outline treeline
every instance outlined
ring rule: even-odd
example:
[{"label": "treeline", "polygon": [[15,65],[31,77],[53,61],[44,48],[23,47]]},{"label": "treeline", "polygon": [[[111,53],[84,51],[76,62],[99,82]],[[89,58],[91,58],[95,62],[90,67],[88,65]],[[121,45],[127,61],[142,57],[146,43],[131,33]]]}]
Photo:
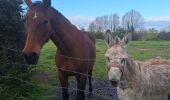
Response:
[{"label": "treeline", "polygon": [[[170,40],[170,31],[163,30],[159,31],[153,28],[150,29],[138,31],[133,34],[133,40],[140,41],[148,41],[163,40]],[[123,29],[125,28],[120,27],[119,26],[115,32],[112,32],[112,35],[113,37],[118,36],[122,38],[125,34],[127,31],[128,30]],[[104,39],[104,32],[91,32],[92,35],[97,39]]]},{"label": "treeline", "polygon": [[90,23],[89,27],[89,31],[94,35],[95,35],[96,38],[103,38],[102,33],[103,33],[107,30],[109,29],[111,32],[117,35],[121,36],[126,33],[122,33],[122,32],[131,31],[132,33],[132,37],[133,35],[132,39],[135,40],[136,38],[136,34],[135,34],[137,30],[139,30],[143,27],[144,19],[143,19],[141,14],[137,11],[133,9],[129,11],[122,16],[122,18],[120,18],[118,14],[106,15],[99,17],[97,17],[94,21]]},{"label": "treeline", "polygon": [[159,31],[153,28],[149,29],[145,29],[145,23],[144,19],[140,13],[140,12],[137,11],[133,9],[126,13],[120,18],[118,14],[105,15],[100,17],[97,17],[94,21],[90,23],[89,28],[90,33],[94,35],[97,39],[104,39],[104,35],[105,31],[109,29],[112,33],[113,36],[117,35],[122,38],[127,31],[131,31],[132,33],[132,40],[170,40],[170,32],[164,31]]},{"label": "treeline", "polygon": [[138,35],[139,40],[149,41],[150,40],[170,40],[170,31],[163,30],[159,31],[153,28],[150,29],[137,32],[137,37]]}]

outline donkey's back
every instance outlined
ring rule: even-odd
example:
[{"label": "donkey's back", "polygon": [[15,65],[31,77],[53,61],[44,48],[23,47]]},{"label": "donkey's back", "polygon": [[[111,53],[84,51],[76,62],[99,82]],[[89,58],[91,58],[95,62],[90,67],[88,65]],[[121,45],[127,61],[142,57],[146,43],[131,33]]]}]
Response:
[{"label": "donkey's back", "polygon": [[155,96],[158,95],[156,96],[161,96],[161,97],[165,95],[166,97],[170,92],[170,60],[166,59],[158,58],[160,59],[155,58],[157,59],[152,59],[145,62],[140,62],[139,65],[141,69],[141,75],[142,79],[141,84],[143,85],[140,85],[142,90],[141,92],[144,92],[141,94],[145,95],[144,97],[148,95],[149,96],[153,96],[151,95]]}]

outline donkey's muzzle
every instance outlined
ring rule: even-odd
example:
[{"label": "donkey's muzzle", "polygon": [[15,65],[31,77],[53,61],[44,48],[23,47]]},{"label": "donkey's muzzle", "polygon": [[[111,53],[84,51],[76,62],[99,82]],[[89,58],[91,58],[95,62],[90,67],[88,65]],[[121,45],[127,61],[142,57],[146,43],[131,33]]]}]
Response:
[{"label": "donkey's muzzle", "polygon": [[34,52],[33,53],[27,54],[23,54],[24,57],[27,63],[31,65],[35,65],[39,62],[38,61],[39,56]]},{"label": "donkey's muzzle", "polygon": [[110,80],[111,85],[115,87],[117,87],[119,83],[117,80]]}]

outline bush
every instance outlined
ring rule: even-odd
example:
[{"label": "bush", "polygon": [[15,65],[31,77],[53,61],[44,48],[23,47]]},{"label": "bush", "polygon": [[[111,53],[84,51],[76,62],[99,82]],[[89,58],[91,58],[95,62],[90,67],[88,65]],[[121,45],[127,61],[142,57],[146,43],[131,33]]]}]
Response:
[{"label": "bush", "polygon": [[123,38],[125,36],[126,32],[127,31],[123,28],[119,27],[117,28],[115,33],[113,33],[113,37],[117,36],[121,38]]},{"label": "bush", "polygon": [[[34,87],[29,84],[26,83],[30,81],[31,72],[31,68],[28,67],[22,64],[26,63],[22,57],[21,52],[17,52],[15,51],[20,51],[23,46],[24,42],[23,39],[24,41],[25,36],[23,30],[22,15],[22,7],[21,9],[22,0],[0,0],[1,4],[0,2],[0,100],[15,100],[27,98],[30,98],[30,94],[33,88],[31,87]],[[14,51],[7,48],[9,48],[16,50]]]},{"label": "bush", "polygon": [[89,32],[97,39],[104,39],[104,34],[101,32]]},{"label": "bush", "polygon": [[[23,62],[24,64],[24,60],[23,60],[21,55],[10,50],[2,49],[1,47],[0,52],[0,62],[1,60],[0,67],[0,100],[7,100],[12,99],[12,100],[20,98],[24,98],[29,97],[30,89],[34,86],[31,86],[28,84],[27,83],[30,79],[31,72],[28,66],[22,65]],[[20,63],[22,64],[19,64]]]}]

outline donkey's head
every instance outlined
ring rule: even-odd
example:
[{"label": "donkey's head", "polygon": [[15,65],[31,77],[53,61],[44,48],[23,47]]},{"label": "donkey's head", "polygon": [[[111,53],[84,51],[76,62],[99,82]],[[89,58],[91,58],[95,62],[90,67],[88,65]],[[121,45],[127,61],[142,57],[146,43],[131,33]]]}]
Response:
[{"label": "donkey's head", "polygon": [[122,75],[122,68],[125,64],[125,59],[129,57],[128,56],[126,49],[126,45],[129,43],[131,35],[129,34],[131,33],[127,33],[123,39],[122,40],[117,36],[114,38],[113,39],[110,32],[106,32],[108,33],[104,34],[110,36],[109,41],[107,39],[106,42],[108,46],[108,48],[105,54],[105,56],[108,62],[107,61],[108,73],[109,80],[110,80],[112,85],[115,86],[117,86],[119,82]]},{"label": "donkey's head", "polygon": [[51,0],[43,0],[43,2],[38,2],[34,3],[33,4],[31,0],[25,0],[26,3],[29,9],[28,10],[26,13],[24,20],[25,22],[25,30],[27,35],[26,42],[25,46],[22,52],[23,52],[23,55],[28,63],[29,64],[36,64],[38,60],[40,52],[40,51],[42,47],[49,39],[51,35],[51,28],[48,11],[51,5]]}]

